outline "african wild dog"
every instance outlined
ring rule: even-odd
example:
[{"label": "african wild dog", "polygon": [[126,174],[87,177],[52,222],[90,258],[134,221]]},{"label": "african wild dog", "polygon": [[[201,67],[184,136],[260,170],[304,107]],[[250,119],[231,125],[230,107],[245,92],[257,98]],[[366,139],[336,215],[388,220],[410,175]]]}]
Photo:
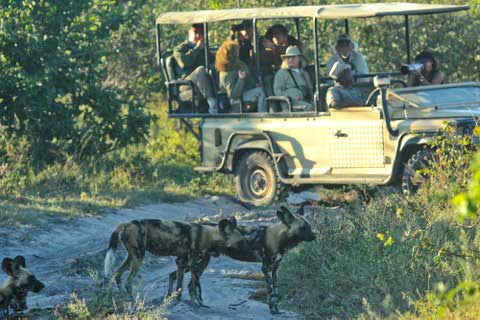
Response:
[{"label": "african wild dog", "polygon": [[[223,253],[234,259],[249,262],[262,262],[262,270],[267,284],[269,309],[272,314],[279,313],[278,304],[277,279],[277,272],[280,262],[287,251],[304,241],[313,241],[315,236],[308,221],[303,217],[304,213],[304,206],[302,205],[295,214],[291,213],[287,208],[283,207],[277,211],[277,215],[280,220],[280,222],[267,226],[256,227],[238,226],[248,243],[248,250],[239,250],[236,248],[229,248]],[[202,274],[203,270],[207,267],[210,257],[209,255],[204,255],[202,260],[197,263],[200,270],[195,272]],[[170,273],[170,284],[175,280],[175,273]],[[199,294],[201,297],[201,289],[198,283]]]},{"label": "african wild dog", "polygon": [[6,318],[8,317],[9,307],[13,308],[14,312],[19,312],[27,309],[27,302],[26,304],[27,293],[30,291],[37,293],[44,288],[44,284],[36,279],[36,277],[26,269],[25,257],[21,256],[18,256],[13,259],[9,258],[4,258],[2,262],[2,269],[8,276],[2,288],[0,288],[0,310]]},{"label": "african wild dog", "polygon": [[[192,270],[192,280],[189,285],[189,291],[192,302],[202,306],[201,294],[197,293],[200,275],[197,271],[198,261],[203,260],[203,253],[212,251],[222,252],[228,249],[245,250],[247,243],[236,225],[236,221],[224,219],[215,227],[192,223],[174,221],[150,220],[133,221],[118,225],[111,237],[108,251],[105,260],[105,276],[110,276],[114,260],[114,253],[118,247],[119,238],[129,255],[113,276],[117,284],[121,288],[121,276],[129,267],[130,269],[125,288],[131,294],[132,282],[140,267],[147,251],[157,256],[176,256],[177,272],[176,270],[178,300],[181,296],[183,283],[184,271],[187,268]],[[167,295],[173,293],[170,285]]]}]

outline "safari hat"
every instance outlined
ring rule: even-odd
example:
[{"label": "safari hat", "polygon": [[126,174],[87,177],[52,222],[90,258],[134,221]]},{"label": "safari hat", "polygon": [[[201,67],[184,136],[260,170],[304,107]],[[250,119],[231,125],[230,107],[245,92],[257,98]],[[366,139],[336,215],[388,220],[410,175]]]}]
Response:
[{"label": "safari hat", "polygon": [[304,57],[300,50],[297,46],[289,46],[286,51],[285,54],[281,55],[281,58],[284,59],[288,57],[298,56],[303,57]]},{"label": "safari hat", "polygon": [[329,73],[329,76],[335,80],[337,80],[342,73],[346,70],[351,70],[351,65],[343,62],[335,62],[335,63]]}]

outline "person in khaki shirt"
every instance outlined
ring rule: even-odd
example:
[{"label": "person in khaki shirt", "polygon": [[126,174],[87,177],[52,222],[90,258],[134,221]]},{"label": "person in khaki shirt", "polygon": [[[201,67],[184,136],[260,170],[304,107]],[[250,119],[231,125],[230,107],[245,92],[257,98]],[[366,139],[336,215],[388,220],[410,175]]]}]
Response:
[{"label": "person in khaki shirt", "polygon": [[242,101],[255,103],[259,112],[265,112],[265,96],[262,88],[256,86],[255,80],[246,64],[239,58],[239,45],[237,41],[228,40],[223,43],[217,52],[216,59],[216,68],[220,73],[219,75],[220,89],[227,94],[231,107],[235,109],[238,109]]},{"label": "person in khaki shirt", "polygon": [[339,108],[351,106],[363,106],[365,103],[365,98],[361,90],[352,86],[353,82],[353,78],[350,64],[340,62],[336,62],[330,70],[329,76],[335,80],[335,85],[327,90],[326,100],[327,104],[330,108]]},{"label": "person in khaki shirt", "polygon": [[[313,107],[311,102],[313,95],[313,86],[311,80],[306,71],[302,68],[304,57],[299,48],[295,46],[290,46],[282,56],[282,65],[280,70],[276,74],[274,80],[274,92],[275,96],[285,96],[291,99],[293,111],[312,111]],[[281,106],[283,112],[288,111],[288,106],[283,102]]]},{"label": "person in khaki shirt", "polygon": [[[340,34],[337,38],[335,46],[333,49],[333,55],[328,61],[326,65],[326,74],[329,75],[332,69],[333,65],[337,62],[343,62],[351,66],[351,71],[352,75],[368,74],[369,72],[368,66],[364,56],[360,52],[356,50],[356,45],[349,34]],[[356,82],[370,82],[370,78],[358,78]]]}]

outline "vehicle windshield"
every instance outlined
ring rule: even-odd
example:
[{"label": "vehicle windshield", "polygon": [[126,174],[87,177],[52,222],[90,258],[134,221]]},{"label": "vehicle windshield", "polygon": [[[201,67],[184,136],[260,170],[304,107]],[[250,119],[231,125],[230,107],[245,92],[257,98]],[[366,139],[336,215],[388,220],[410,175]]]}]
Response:
[{"label": "vehicle windshield", "polygon": [[404,89],[394,90],[395,95],[401,96],[399,98],[394,96],[393,99],[401,102],[400,104],[396,103],[391,106],[403,106],[403,102],[409,102],[413,105],[423,108],[426,107],[436,107],[454,105],[458,106],[471,105],[480,105],[480,86],[476,85],[464,85],[464,86],[445,88],[434,88],[428,89],[424,88]]}]

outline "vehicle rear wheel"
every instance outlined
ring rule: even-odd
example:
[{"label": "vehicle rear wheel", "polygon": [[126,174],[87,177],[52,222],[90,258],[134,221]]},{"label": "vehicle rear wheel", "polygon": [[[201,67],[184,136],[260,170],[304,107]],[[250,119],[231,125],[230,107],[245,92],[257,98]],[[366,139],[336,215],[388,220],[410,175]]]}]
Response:
[{"label": "vehicle rear wheel", "polygon": [[428,178],[428,174],[419,171],[423,169],[427,169],[430,165],[433,159],[433,154],[431,150],[427,149],[422,149],[412,154],[405,165],[402,177],[402,190],[405,195],[412,195],[416,193],[419,189],[422,184]]},{"label": "vehicle rear wheel", "polygon": [[279,182],[275,170],[273,160],[266,152],[260,151],[250,152],[242,156],[238,164],[236,172],[235,181],[236,192],[240,201],[256,206],[265,206],[269,205],[276,199],[280,189]]}]

